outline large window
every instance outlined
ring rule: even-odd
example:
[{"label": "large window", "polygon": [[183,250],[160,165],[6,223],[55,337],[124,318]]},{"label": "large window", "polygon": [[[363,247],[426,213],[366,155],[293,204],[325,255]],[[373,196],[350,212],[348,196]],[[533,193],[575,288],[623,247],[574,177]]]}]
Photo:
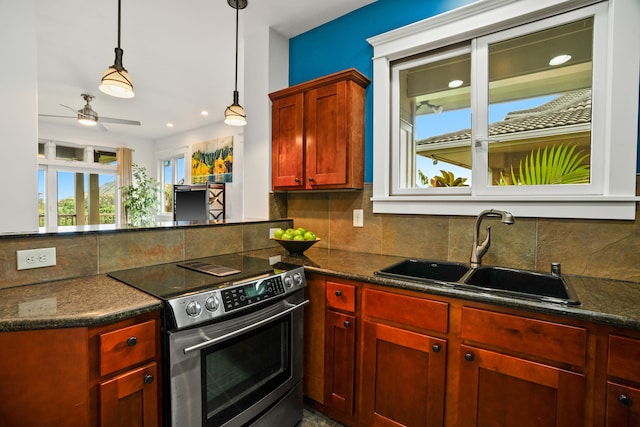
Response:
[{"label": "large window", "polygon": [[637,4],[632,0],[554,2],[545,0],[510,2],[497,0],[474,4],[371,39],[374,50],[374,212],[476,215],[482,208],[499,207],[508,209],[518,216],[609,218],[631,219],[635,214],[635,170],[638,99],[638,50],[624,47],[631,36],[640,36],[636,20],[640,18]]},{"label": "large window", "polygon": [[39,147],[38,191],[39,207],[39,227],[56,229],[60,226],[116,225],[116,188],[117,176],[115,151],[74,146],[68,143],[40,142]]}]

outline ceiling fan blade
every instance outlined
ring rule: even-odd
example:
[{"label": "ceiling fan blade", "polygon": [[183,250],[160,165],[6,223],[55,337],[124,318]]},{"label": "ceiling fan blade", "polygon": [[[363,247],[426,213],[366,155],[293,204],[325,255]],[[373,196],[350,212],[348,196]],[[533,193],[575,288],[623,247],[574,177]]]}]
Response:
[{"label": "ceiling fan blade", "polygon": [[98,121],[96,126],[99,131],[103,132],[107,132],[108,130],[107,128]]},{"label": "ceiling fan blade", "polygon": [[68,109],[74,113],[76,113],[76,115],[78,111],[75,109],[63,104],[58,104],[61,105],[63,107]]},{"label": "ceiling fan blade", "polygon": [[139,126],[142,124],[138,121],[130,120],[114,118],[99,116],[98,120],[100,121],[98,122],[111,123],[118,124],[135,125]]},{"label": "ceiling fan blade", "polygon": [[55,115],[39,114],[40,117],[45,117],[62,118],[70,118],[77,119],[77,116],[63,116]]}]

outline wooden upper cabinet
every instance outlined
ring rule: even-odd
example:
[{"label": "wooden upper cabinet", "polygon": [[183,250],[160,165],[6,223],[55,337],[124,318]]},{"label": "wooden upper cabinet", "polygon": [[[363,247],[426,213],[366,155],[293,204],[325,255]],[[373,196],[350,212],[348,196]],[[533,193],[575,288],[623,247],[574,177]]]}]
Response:
[{"label": "wooden upper cabinet", "polygon": [[349,69],[269,94],[272,104],[272,186],[274,190],[353,189],[363,189],[364,177],[364,128],[365,90],[370,80],[355,69]]}]

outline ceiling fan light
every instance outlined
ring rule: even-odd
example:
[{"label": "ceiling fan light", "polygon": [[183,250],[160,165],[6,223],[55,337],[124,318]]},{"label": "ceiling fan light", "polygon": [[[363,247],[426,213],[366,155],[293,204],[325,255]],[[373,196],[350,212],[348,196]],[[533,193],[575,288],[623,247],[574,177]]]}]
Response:
[{"label": "ceiling fan light", "polygon": [[89,126],[93,126],[97,125],[98,121],[98,116],[96,112],[90,107],[89,103],[93,98],[93,96],[86,94],[82,94],[82,95],[87,103],[83,108],[77,111],[78,122],[83,125]]},{"label": "ceiling fan light", "polygon": [[234,103],[226,108],[224,115],[225,115],[224,123],[228,125],[237,126],[245,126],[247,123],[246,119],[246,115],[244,109],[240,104]]}]

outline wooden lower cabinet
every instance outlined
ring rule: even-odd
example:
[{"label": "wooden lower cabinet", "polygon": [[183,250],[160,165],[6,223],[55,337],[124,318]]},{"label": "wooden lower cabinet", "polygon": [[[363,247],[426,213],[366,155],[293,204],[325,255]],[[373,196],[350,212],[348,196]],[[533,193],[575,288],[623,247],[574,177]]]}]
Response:
[{"label": "wooden lower cabinet", "polygon": [[608,341],[607,376],[606,401],[606,427],[640,427],[640,339],[623,336],[619,334],[610,334]]},{"label": "wooden lower cabinet", "polygon": [[382,286],[313,274],[307,292],[312,301],[306,320],[315,322],[305,325],[305,370],[305,393],[308,403],[348,427],[500,426],[505,427],[576,426],[640,427],[640,331],[530,311]]},{"label": "wooden lower cabinet", "polygon": [[442,426],[444,421],[445,377],[447,341],[442,339],[378,323],[365,321],[363,329],[362,404],[362,420],[368,426]]},{"label": "wooden lower cabinet", "polygon": [[6,426],[34,427],[51,426],[86,427],[89,423],[89,392],[88,381],[89,359],[87,345],[87,328],[69,328],[7,332],[0,333],[0,424]]},{"label": "wooden lower cabinet", "polygon": [[532,427],[547,426],[570,427],[584,425],[585,395],[586,375],[532,361],[478,348],[462,345],[458,367],[460,374],[458,424],[466,426],[507,426]]}]

